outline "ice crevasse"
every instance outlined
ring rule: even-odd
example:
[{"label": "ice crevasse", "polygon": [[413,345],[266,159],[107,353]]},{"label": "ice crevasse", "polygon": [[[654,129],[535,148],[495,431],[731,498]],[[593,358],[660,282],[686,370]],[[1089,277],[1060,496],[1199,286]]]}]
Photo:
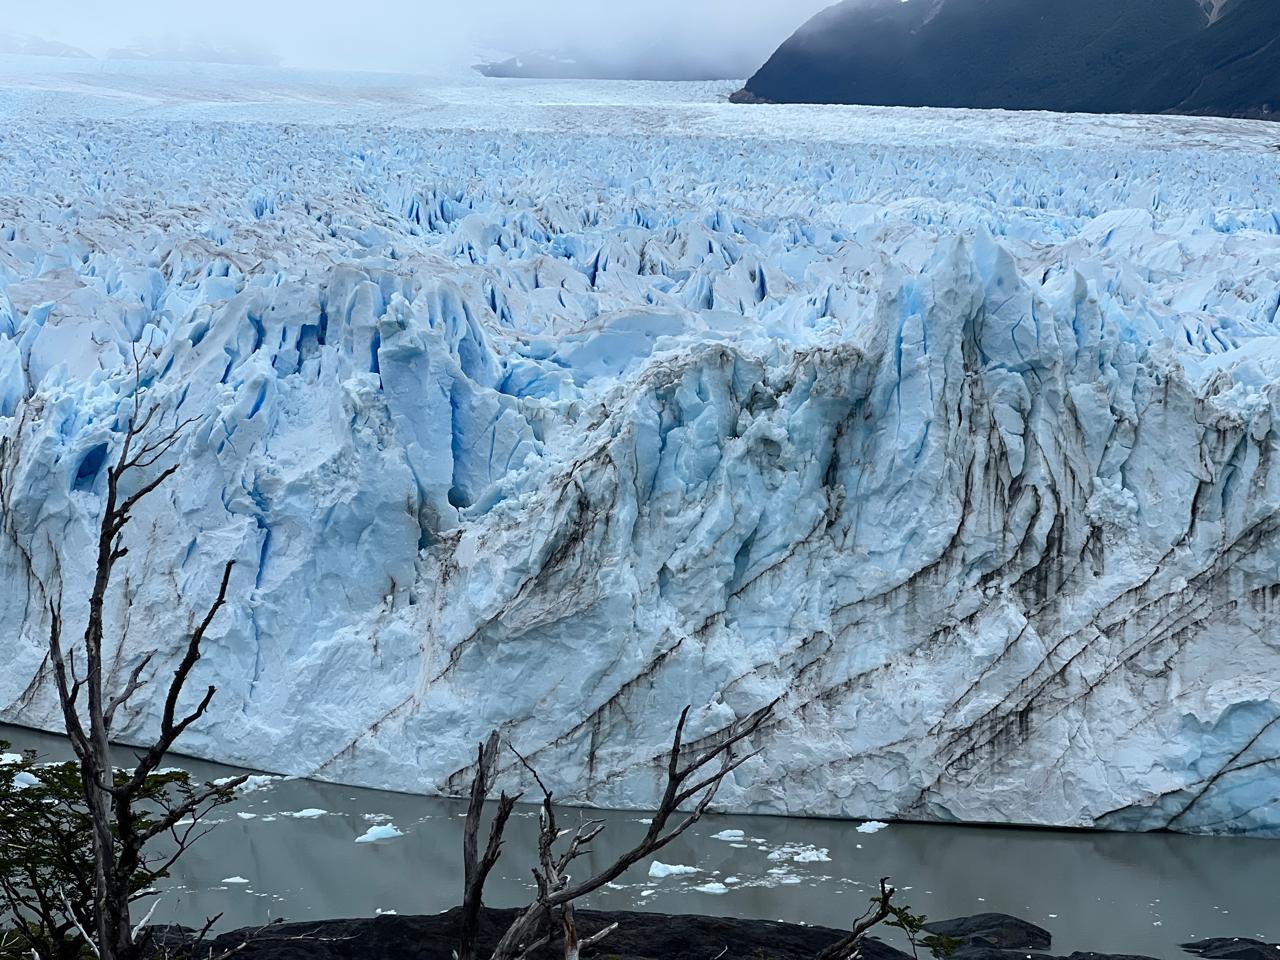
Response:
[{"label": "ice crevasse", "polygon": [[[209,718],[184,739],[187,752],[264,770],[431,793],[460,793],[477,740],[495,726],[540,768],[562,798],[640,809],[656,801],[663,748],[685,703],[697,743],[777,699],[779,706],[718,801],[727,810],[796,814],[1280,834],[1280,477],[1275,426],[1280,366],[1280,192],[1273,153],[1228,150],[802,143],[671,136],[642,138],[234,124],[38,121],[0,180],[1,720],[57,729],[59,720],[45,653],[47,595],[59,582],[69,623],[83,616],[105,475],[134,404],[133,355],[141,356],[143,400],[185,420],[178,474],[134,516],[110,611],[110,667],[119,682],[148,649],[172,661],[227,559],[236,560],[230,594],[192,683],[219,687]],[[116,723],[125,741],[154,729],[163,702],[154,685]]]}]

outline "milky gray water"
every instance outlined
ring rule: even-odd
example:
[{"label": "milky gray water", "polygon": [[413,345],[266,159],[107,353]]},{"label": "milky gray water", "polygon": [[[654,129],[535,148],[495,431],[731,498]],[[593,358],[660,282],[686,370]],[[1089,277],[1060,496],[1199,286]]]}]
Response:
[{"label": "milky gray water", "polygon": [[[1280,841],[894,824],[875,833],[859,833],[857,822],[711,815],[657,856],[665,864],[697,868],[698,872],[659,879],[648,877],[649,860],[586,903],[589,907],[775,919],[842,927],[863,910],[879,876],[891,876],[913,908],[935,919],[992,911],[1015,914],[1052,931],[1055,953],[1088,950],[1135,953],[1162,958],[1185,957],[1178,943],[1215,936],[1246,936],[1280,942]],[[177,867],[156,913],[157,919],[192,924],[222,912],[221,928],[257,924],[274,917],[297,919],[370,916],[381,910],[407,914],[440,912],[461,901],[461,827],[464,803],[287,779],[247,794],[217,813],[221,822]],[[529,901],[537,811],[530,806],[518,812],[502,859],[487,887],[490,905],[511,907]],[[569,827],[579,818],[606,817],[610,824],[581,871],[605,865],[643,833],[642,814],[565,811],[561,823]],[[58,760],[68,755],[64,741],[31,731],[0,727],[0,738]],[[172,761],[205,780],[229,775],[231,768],[186,759]],[[392,823],[404,836],[378,843],[356,843],[371,827]]]}]

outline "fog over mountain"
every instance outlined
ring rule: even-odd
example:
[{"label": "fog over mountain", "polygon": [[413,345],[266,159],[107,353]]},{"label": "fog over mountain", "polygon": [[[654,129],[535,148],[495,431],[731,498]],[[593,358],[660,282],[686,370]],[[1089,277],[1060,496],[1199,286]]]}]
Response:
[{"label": "fog over mountain", "polygon": [[373,0],[360,4],[360,16],[352,16],[352,4],[328,0],[306,3],[296,0],[229,0],[216,6],[176,5],[155,0],[131,0],[105,5],[85,0],[66,0],[44,5],[17,0],[6,13],[6,28],[85,48],[98,57],[115,50],[248,49],[291,66],[436,73],[465,69],[482,59],[501,60],[535,51],[632,66],[632,74],[749,76],[790,32],[827,4],[827,0],[801,0],[783,5],[772,0],[651,0],[640,17],[630,5],[597,3],[592,0],[542,0],[536,3],[502,0],[465,4],[403,0]]},{"label": "fog over mountain", "polygon": [[215,45],[196,42],[175,42],[173,38],[166,40],[139,41],[127,46],[109,48],[104,55],[108,60],[149,60],[179,62],[235,64],[262,66],[279,65],[279,58],[264,47],[250,44],[234,44]]},{"label": "fog over mountain", "polygon": [[41,37],[23,33],[18,33],[0,30],[0,54],[31,56],[48,56],[83,59],[91,56],[87,52],[71,45],[47,40]]}]

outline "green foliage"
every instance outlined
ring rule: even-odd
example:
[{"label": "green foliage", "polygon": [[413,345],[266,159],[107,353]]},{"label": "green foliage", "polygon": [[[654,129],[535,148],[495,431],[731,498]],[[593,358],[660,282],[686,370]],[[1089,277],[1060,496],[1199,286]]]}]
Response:
[{"label": "green foliage", "polygon": [[41,960],[75,960],[84,952],[84,939],[76,929],[76,920],[92,923],[94,870],[90,821],[84,809],[78,772],[73,765],[41,766],[34,753],[7,754],[8,744],[0,743],[6,763],[0,764],[0,902],[5,914],[0,924],[8,934],[0,958],[29,956],[33,949]]},{"label": "green foliage", "polygon": [[[91,821],[86,806],[80,768],[76,762],[42,763],[34,752],[8,753],[9,745],[0,741],[0,886],[0,960],[31,960],[33,950],[38,960],[84,960],[91,955],[85,935],[96,928],[95,869]],[[233,800],[234,789],[213,788],[211,800],[167,833],[167,841],[158,852],[147,856],[129,878],[129,896],[136,901],[154,894],[154,884],[165,878],[179,854],[205,831],[200,821],[212,808]],[[165,770],[148,777],[135,812],[139,829],[145,829],[210,786],[197,786],[185,771]],[[117,783],[126,780],[126,771],[116,770]]]},{"label": "green foliage", "polygon": [[960,943],[953,938],[924,933],[924,927],[928,921],[924,915],[913,913],[908,905],[897,906],[890,904],[889,909],[890,918],[885,921],[885,926],[902,930],[907,936],[914,956],[918,957],[920,947],[927,949],[933,957],[946,958],[954,954]]}]

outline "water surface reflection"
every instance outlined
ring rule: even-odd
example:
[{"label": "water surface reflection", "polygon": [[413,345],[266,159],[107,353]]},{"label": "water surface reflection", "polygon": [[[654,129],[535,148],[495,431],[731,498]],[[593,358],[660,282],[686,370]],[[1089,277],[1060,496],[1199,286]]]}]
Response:
[{"label": "water surface reflection", "polygon": [[[647,863],[589,900],[589,907],[765,918],[841,927],[862,909],[880,876],[892,876],[914,908],[936,919],[996,910],[1021,916],[1053,931],[1055,954],[1087,949],[1177,958],[1183,941],[1214,936],[1246,936],[1280,941],[1280,841],[1021,830],[933,825],[895,825],[870,835],[843,821],[711,815],[658,856],[664,863],[697,867],[697,873],[654,880],[646,874]],[[462,803],[303,781],[279,781],[245,796],[219,814],[223,822],[179,864],[157,916],[190,925],[222,912],[225,926],[243,926],[282,916],[292,919],[364,916],[391,909],[403,914],[438,912],[460,902]],[[503,858],[489,883],[487,903],[513,906],[529,900],[537,812],[530,806],[517,811]],[[565,811],[562,825],[601,815],[611,822],[581,870],[602,867],[646,830],[639,814]],[[66,755],[66,745],[56,737],[0,727],[0,738],[58,759]],[[228,775],[231,769],[193,760],[174,761],[205,780]],[[394,824],[405,835],[384,843],[355,842],[380,824]]]}]

